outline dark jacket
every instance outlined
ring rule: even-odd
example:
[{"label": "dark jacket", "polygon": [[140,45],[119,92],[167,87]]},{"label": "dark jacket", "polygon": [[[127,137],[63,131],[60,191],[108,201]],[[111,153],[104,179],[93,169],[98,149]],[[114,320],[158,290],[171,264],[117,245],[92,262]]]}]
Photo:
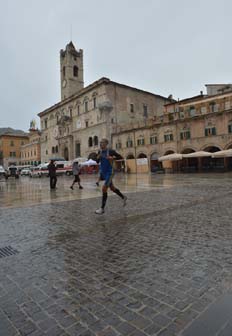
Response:
[{"label": "dark jacket", "polygon": [[53,177],[56,176],[56,167],[54,163],[50,163],[48,166],[49,177]]}]

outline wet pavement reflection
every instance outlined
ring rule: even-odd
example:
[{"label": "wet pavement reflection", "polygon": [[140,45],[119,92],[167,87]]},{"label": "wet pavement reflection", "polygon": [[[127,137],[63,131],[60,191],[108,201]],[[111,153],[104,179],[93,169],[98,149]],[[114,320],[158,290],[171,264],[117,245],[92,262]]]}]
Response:
[{"label": "wet pavement reflection", "polygon": [[[64,201],[93,198],[101,196],[101,187],[97,187],[95,183],[97,178],[97,175],[82,175],[81,178],[84,189],[79,191],[77,184],[75,186],[73,192],[70,188],[72,181],[72,177],[62,176],[58,177],[57,189],[51,191],[49,185],[49,180],[47,177],[37,178],[31,178],[24,176],[17,180],[13,178],[9,178],[8,181],[2,180],[0,182],[0,207],[20,207],[33,205],[42,203],[46,203]],[[204,174],[177,174],[142,174],[138,175],[132,174],[128,175],[122,174],[116,174],[114,178],[115,183],[123,192],[130,193],[142,191],[157,190],[164,188],[172,188],[179,185],[191,185],[203,183],[204,184],[209,184],[213,181],[219,184],[221,180],[230,182],[232,174],[228,173],[226,174],[212,174],[208,175]]]},{"label": "wet pavement reflection", "polygon": [[95,185],[96,176],[81,176],[84,189],[69,189],[73,177],[59,177],[56,191],[50,191],[48,178],[32,179],[27,177],[0,183],[0,250],[9,245],[19,253],[0,258],[0,336],[17,336],[21,335],[40,336],[165,336],[185,335],[223,336],[232,334],[231,302],[232,282],[232,229],[231,184],[232,174],[191,175],[115,175],[115,183],[128,197],[128,205],[124,208],[120,199],[112,194],[108,201],[105,214],[98,217],[94,212],[100,203],[101,189]]}]

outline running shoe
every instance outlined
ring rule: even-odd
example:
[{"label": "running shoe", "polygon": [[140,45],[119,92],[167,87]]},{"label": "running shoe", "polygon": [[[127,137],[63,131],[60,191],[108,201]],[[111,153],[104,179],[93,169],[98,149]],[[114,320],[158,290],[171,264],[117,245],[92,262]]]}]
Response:
[{"label": "running shoe", "polygon": [[127,196],[124,196],[123,201],[123,207],[125,207],[127,203]]},{"label": "running shoe", "polygon": [[69,186],[71,187],[69,188],[73,190],[73,186]]},{"label": "running shoe", "polygon": [[104,209],[102,208],[100,208],[96,210],[95,213],[98,214],[103,214],[104,213]]},{"label": "running shoe", "polygon": [[81,186],[79,186],[79,189],[83,189],[83,187]]}]

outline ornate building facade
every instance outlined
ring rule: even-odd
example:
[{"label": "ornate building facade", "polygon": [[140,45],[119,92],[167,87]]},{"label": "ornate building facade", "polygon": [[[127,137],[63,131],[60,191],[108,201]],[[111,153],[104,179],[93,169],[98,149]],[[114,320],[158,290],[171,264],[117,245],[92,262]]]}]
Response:
[{"label": "ornate building facade", "polygon": [[61,101],[38,114],[41,122],[41,161],[48,161],[50,158],[59,156],[69,160],[73,159],[80,156],[85,157],[91,157],[97,150],[99,146],[99,140],[103,137],[107,137],[112,143],[112,134],[119,129],[123,125],[135,122],[145,123],[150,119],[158,118],[163,112],[163,108],[164,104],[169,103],[171,99],[122,84],[114,82],[107,78],[101,78],[85,88],[84,86],[83,57],[83,50],[76,50],[71,41],[60,53],[61,95]]}]

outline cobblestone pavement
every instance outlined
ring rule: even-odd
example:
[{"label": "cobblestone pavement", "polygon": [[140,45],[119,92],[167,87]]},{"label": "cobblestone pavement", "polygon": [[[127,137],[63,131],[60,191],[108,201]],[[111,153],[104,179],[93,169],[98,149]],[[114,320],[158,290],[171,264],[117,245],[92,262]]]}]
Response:
[{"label": "cobblestone pavement", "polygon": [[[232,207],[231,174],[219,174],[217,175],[179,175],[159,176],[125,180],[124,176],[117,178],[118,185],[127,192],[128,204],[126,208],[122,207],[121,200],[114,196],[109,197],[106,213],[101,216],[94,215],[94,210],[100,205],[100,192],[92,188],[94,178],[87,178],[84,190],[65,191],[71,180],[60,179],[57,191],[49,199],[45,181],[33,180],[9,181],[7,185],[3,181],[0,187],[0,248],[10,246],[19,253],[3,257],[0,249],[0,336],[28,335],[33,336],[128,336],[174,335],[219,336],[232,335],[232,318],[231,314],[232,290]],[[38,198],[29,199],[27,194],[32,195],[38,188],[38,184],[45,188]],[[203,325],[206,318],[208,326]],[[219,316],[222,308],[223,316]],[[28,189],[24,190],[24,183]]]}]

